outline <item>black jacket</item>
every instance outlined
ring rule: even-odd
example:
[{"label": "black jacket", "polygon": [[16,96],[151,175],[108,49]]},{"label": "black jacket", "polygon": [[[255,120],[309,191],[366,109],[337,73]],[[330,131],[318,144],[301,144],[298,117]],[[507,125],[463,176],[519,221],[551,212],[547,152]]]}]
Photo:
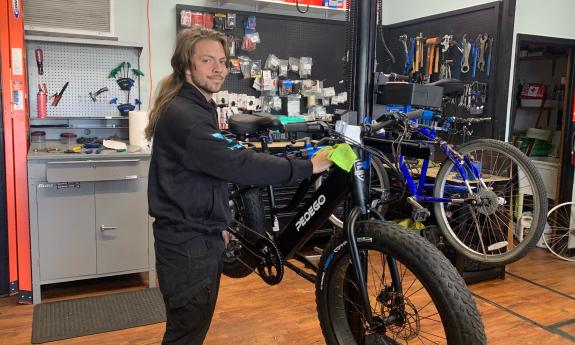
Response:
[{"label": "black jacket", "polygon": [[310,161],[285,159],[244,149],[241,145],[222,136],[217,125],[217,114],[215,105],[212,101],[208,102],[196,87],[190,84],[186,84],[161,115],[155,129],[149,176],[148,192],[149,210],[150,215],[155,218],[154,229],[156,240],[174,243],[182,242],[194,237],[200,232],[214,232],[224,230],[231,222],[231,213],[228,200],[228,182],[246,185],[288,184],[312,175],[312,165]]}]

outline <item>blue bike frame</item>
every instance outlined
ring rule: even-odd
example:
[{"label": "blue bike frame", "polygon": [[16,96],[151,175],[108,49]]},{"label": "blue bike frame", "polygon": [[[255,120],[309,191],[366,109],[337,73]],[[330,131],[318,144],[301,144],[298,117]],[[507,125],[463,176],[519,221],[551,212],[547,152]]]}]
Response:
[{"label": "blue bike frame", "polygon": [[[453,192],[477,191],[477,187],[470,187],[469,182],[470,172],[473,180],[482,181],[481,173],[476,165],[471,162],[469,156],[460,156],[451,145],[437,136],[435,129],[427,128],[419,128],[418,133],[430,141],[438,143],[441,150],[454,164],[462,179],[465,185],[455,185],[451,184],[446,187]],[[434,184],[426,183],[425,182],[429,165],[429,159],[424,159],[421,170],[418,183],[416,184],[405,162],[404,157],[400,154],[399,163],[401,172],[405,179],[409,193],[419,202],[444,202],[449,203],[455,200],[451,198],[447,198],[431,197],[423,195],[423,190],[434,189]],[[471,167],[471,171],[465,169],[463,164]]]}]

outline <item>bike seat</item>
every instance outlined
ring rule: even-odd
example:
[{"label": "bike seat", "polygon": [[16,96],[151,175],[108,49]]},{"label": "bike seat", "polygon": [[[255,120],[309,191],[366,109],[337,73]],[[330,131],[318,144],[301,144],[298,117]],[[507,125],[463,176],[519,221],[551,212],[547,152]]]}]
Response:
[{"label": "bike seat", "polygon": [[255,135],[264,130],[272,129],[270,130],[282,129],[283,127],[281,123],[277,117],[271,115],[259,114],[249,115],[251,114],[238,114],[231,116],[228,120],[228,125],[229,129],[233,134],[250,136]]},{"label": "bike seat", "polygon": [[456,95],[463,94],[464,92],[465,83],[460,80],[456,79],[442,79],[435,82],[428,84],[431,85],[443,87],[444,90],[442,94],[450,96]]}]

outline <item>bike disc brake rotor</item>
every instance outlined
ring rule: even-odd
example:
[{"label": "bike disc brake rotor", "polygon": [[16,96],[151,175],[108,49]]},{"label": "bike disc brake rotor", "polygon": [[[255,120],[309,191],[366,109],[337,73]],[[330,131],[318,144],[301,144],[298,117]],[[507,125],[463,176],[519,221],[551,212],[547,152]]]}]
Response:
[{"label": "bike disc brake rotor", "polygon": [[386,326],[386,334],[391,335],[395,338],[407,341],[415,339],[420,333],[421,328],[420,321],[420,317],[416,307],[410,300],[401,293],[395,292],[387,292],[387,302],[381,304],[381,314],[385,316],[385,318],[393,318],[396,320]]}]

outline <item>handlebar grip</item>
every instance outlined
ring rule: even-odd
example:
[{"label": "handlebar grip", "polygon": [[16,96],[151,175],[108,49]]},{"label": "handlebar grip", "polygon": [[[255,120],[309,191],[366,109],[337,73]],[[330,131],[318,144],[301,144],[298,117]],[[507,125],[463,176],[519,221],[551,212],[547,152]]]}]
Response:
[{"label": "handlebar grip", "polygon": [[385,120],[387,121],[383,121],[376,124],[371,127],[371,132],[374,133],[385,127],[390,125],[394,123],[394,120]]},{"label": "handlebar grip", "polygon": [[424,110],[420,109],[418,110],[412,111],[405,114],[406,117],[410,120],[418,119],[419,118],[423,116],[424,112]]}]

